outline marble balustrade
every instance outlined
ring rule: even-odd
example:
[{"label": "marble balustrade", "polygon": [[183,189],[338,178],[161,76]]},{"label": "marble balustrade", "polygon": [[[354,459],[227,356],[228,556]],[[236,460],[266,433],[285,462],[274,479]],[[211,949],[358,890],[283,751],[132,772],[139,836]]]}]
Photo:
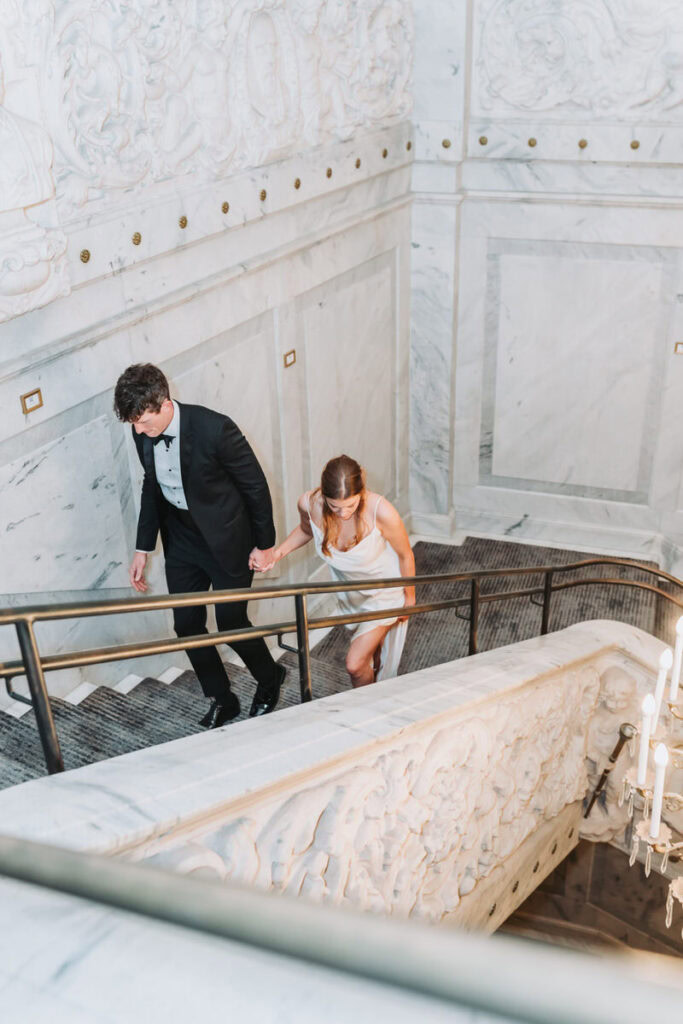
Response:
[{"label": "marble balustrade", "polygon": [[637,628],[597,619],[547,636],[285,710],[273,716],[190,737],[14,787],[0,793],[0,812],[5,833],[112,856],[120,856],[218,879],[228,879],[330,903],[490,930],[498,926],[583,836],[604,842],[623,836],[627,810],[618,806],[617,794],[630,760],[626,751],[610,778],[607,790],[586,821],[581,820],[581,801],[598,779],[624,720],[637,723],[642,695],[653,688],[662,643]]}]

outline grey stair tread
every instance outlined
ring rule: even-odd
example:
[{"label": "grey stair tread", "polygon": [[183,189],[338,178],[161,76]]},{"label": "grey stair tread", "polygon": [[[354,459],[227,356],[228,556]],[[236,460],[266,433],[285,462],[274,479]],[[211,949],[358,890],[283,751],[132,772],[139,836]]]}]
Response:
[{"label": "grey stair tread", "polygon": [[0,752],[4,757],[39,773],[45,774],[45,761],[39,736],[33,713],[29,713],[20,719],[15,719],[7,715],[3,715],[0,727]]},{"label": "grey stair tread", "polygon": [[178,722],[160,707],[160,702],[166,695],[167,686],[154,680],[148,680],[149,684],[144,693],[136,696],[135,690],[128,695],[122,695],[102,686],[87,698],[80,707],[81,714],[67,725],[65,734],[79,739],[97,755],[96,759],[120,754],[128,751],[178,738],[193,730],[191,719]]},{"label": "grey stair tread", "polygon": [[[345,651],[335,659],[322,657],[318,654],[318,646],[313,651],[311,657],[311,670],[312,694],[314,699],[330,695],[350,688],[350,682],[348,674],[345,669]],[[297,655],[287,652],[282,656],[281,663],[287,667],[286,690],[286,698],[284,702],[288,705],[300,703],[300,687]]]},{"label": "grey stair tread", "polygon": [[154,680],[145,679],[128,695],[142,713],[146,715],[149,723],[155,728],[161,723],[176,737],[202,730],[197,721],[207,710],[208,704],[201,694],[200,688],[197,683],[198,694],[192,695],[181,690],[172,685],[161,684]]},{"label": "grey stair tread", "polygon": [[[169,685],[146,677],[126,695],[107,687],[99,687],[77,706],[56,698],[51,701],[66,767],[74,767],[201,731],[198,720],[210,707],[193,672],[189,668]],[[561,565],[591,557],[586,553],[468,537],[460,547],[420,542],[415,545],[417,573],[461,572],[482,569],[535,565]],[[669,623],[671,615],[658,610],[654,595],[628,588],[581,587],[552,596],[550,628],[554,631],[585,619],[610,618],[631,623],[649,631]],[[400,674],[467,656],[470,625],[449,609],[410,619]],[[18,719],[0,713],[0,788],[45,774],[43,753],[33,713]],[[479,625],[479,651],[483,651],[538,635],[542,612],[525,597],[499,603],[482,604]],[[344,663],[351,636],[344,626],[334,627],[310,653],[313,699],[351,689]],[[232,687],[242,704],[239,720],[247,717],[257,684],[245,668],[227,665]],[[298,661],[296,654],[285,652],[279,662],[288,669],[278,709],[300,704]],[[482,583],[482,594],[542,585],[540,575],[527,574]],[[418,602],[470,595],[469,582],[420,587]],[[595,567],[584,571],[592,576],[639,578],[615,566]]]},{"label": "grey stair tread", "polygon": [[32,768],[17,761],[5,755],[0,754],[0,788],[5,788],[38,777],[44,773],[44,766]]},{"label": "grey stair tread", "polygon": [[[468,537],[460,547],[422,542],[415,544],[417,574],[444,573],[533,565],[562,565],[597,556],[586,553],[510,542]],[[555,631],[585,619],[604,618],[627,622],[649,631],[654,630],[656,605],[654,595],[631,588],[585,586],[552,595],[550,630]],[[467,656],[470,624],[456,617],[455,610],[445,610],[410,619],[400,674]],[[479,623],[479,651],[485,651],[539,635],[542,610],[526,598],[482,605]],[[527,574],[484,582],[481,593],[506,591],[542,586],[542,576]],[[418,589],[418,602],[469,595],[469,583],[429,585]],[[561,575],[566,582],[579,576],[627,578],[650,581],[647,575],[609,565]]]}]

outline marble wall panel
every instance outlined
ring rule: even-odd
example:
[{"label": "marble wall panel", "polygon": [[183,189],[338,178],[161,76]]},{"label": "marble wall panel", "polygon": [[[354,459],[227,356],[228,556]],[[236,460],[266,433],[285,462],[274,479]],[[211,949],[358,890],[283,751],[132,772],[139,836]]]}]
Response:
[{"label": "marble wall panel", "polygon": [[682,536],[676,510],[683,465],[683,449],[674,429],[678,375],[676,298],[681,286],[680,256],[675,243],[680,211],[605,202],[551,201],[524,203],[510,194],[491,202],[475,197],[464,199],[458,249],[455,403],[451,413],[456,521],[461,528],[503,534],[512,530],[527,538],[658,558],[663,556],[662,538]]},{"label": "marble wall panel", "polygon": [[411,509],[416,512],[425,511],[446,514],[449,508],[451,448],[450,439],[451,399],[455,297],[454,282],[456,253],[457,205],[452,203],[429,204],[420,202],[413,207],[411,284],[412,290],[411,332]]},{"label": "marble wall panel", "polygon": [[[467,39],[468,3],[454,3],[449,0],[435,0],[427,4],[414,3],[415,35],[415,92],[413,110],[415,125],[415,146],[416,172],[424,161],[443,161],[451,164],[462,158],[465,114],[465,98],[468,74]],[[427,80],[429,84],[428,90],[421,87]]]},{"label": "marble wall panel", "polygon": [[302,296],[299,301],[300,324],[305,358],[308,452],[308,487],[317,486],[323,465],[332,457],[345,452],[366,467],[369,486],[393,499],[397,496],[396,461],[396,360],[398,342],[396,316],[396,258],[394,253],[387,253],[326,284],[323,288]]},{"label": "marble wall panel", "polygon": [[59,590],[96,590],[124,585],[127,580],[127,552],[117,491],[108,421],[103,415],[67,434],[3,466],[0,472],[1,509],[0,514],[0,562],[3,567],[2,591],[27,592]]},{"label": "marble wall panel", "polygon": [[481,480],[518,487],[541,485],[544,489],[594,496],[606,496],[645,502],[649,492],[654,442],[653,424],[661,385],[662,356],[661,329],[664,284],[662,256],[655,251],[626,252],[610,246],[573,246],[563,243],[511,242],[496,253],[492,243],[488,261],[488,308],[497,307],[497,322],[486,340],[484,395],[481,432]]},{"label": "marble wall panel", "polygon": [[180,401],[207,406],[231,417],[248,439],[265,472],[276,501],[281,493],[281,449],[277,424],[278,400],[276,385],[272,314],[266,314],[254,321],[206,341],[196,348],[184,352],[173,360],[168,368],[173,393]]}]

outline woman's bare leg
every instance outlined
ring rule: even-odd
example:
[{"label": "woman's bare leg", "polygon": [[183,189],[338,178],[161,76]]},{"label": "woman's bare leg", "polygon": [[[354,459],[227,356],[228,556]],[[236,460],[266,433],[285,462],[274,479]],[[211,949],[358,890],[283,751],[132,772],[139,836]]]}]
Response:
[{"label": "woman's bare leg", "polygon": [[350,645],[346,660],[346,668],[350,676],[353,688],[370,684],[375,681],[375,653],[380,649],[385,637],[391,626],[380,626],[354,639]]},{"label": "woman's bare leg", "polygon": [[374,681],[376,681],[379,672],[381,667],[381,661],[382,645],[380,644],[375,650],[373,657],[373,661]]}]

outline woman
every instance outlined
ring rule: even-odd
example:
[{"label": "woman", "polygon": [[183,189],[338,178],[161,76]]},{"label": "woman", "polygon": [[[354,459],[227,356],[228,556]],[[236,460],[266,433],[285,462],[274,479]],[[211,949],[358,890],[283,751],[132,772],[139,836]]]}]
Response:
[{"label": "woman", "polygon": [[[356,461],[344,454],[327,463],[322,473],[320,487],[301,496],[298,502],[300,522],[281,545],[275,548],[274,559],[278,561],[313,539],[318,554],[329,566],[333,579],[342,582],[373,578],[380,579],[415,575],[415,561],[405,527],[397,511],[386,499],[366,489],[364,471]],[[345,661],[354,688],[397,675],[407,624],[407,617],[393,617],[347,625],[354,635]],[[415,604],[415,587],[338,592],[337,596],[342,613],[370,612]]]}]

